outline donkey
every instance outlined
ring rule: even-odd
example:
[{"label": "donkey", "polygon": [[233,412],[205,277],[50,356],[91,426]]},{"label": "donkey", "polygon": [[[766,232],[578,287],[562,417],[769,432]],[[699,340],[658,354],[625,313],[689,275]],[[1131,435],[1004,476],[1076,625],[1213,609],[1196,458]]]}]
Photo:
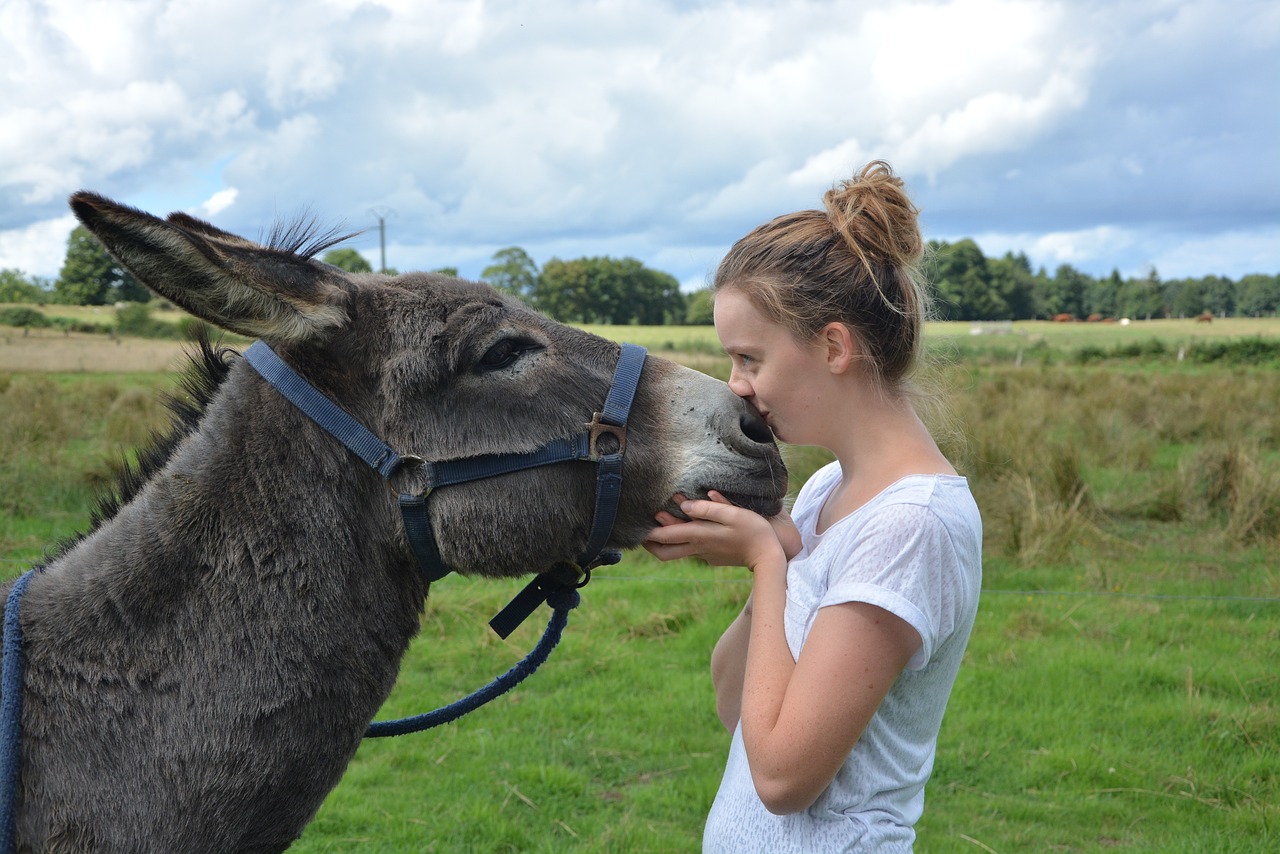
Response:
[{"label": "donkey", "polygon": [[[388,483],[283,397],[237,354],[204,348],[204,367],[172,435],[98,515],[90,532],[67,545],[32,576],[20,611],[26,658],[15,838],[17,850],[147,852],[284,850],[297,838],[341,776],[391,687],[428,595]],[[83,191],[70,197],[75,215],[141,283],[209,324],[266,342],[297,373],[399,452],[434,460],[530,450],[580,430],[605,400],[619,345],[552,321],[487,286],[432,274],[348,274],[313,258],[338,241],[305,228],[282,229],[262,246],[181,213],[164,220]],[[646,359],[635,395],[623,470],[625,481],[609,546],[637,546],[676,492],[702,497],[712,488],[766,515],[779,512],[787,476],[769,429],[725,384],[657,357]],[[588,540],[596,483],[591,464],[565,462],[438,489],[429,496],[429,521],[443,563],[459,573],[497,577],[549,572],[580,554]]]}]

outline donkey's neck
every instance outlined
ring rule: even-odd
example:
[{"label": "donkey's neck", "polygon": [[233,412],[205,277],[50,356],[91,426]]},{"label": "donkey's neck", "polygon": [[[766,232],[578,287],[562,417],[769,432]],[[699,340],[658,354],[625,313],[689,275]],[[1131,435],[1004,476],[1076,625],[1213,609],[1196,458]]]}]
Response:
[{"label": "donkey's neck", "polygon": [[268,387],[253,381],[241,364],[210,407],[198,429],[177,447],[167,463],[120,512],[47,569],[65,587],[106,582],[114,589],[128,587],[159,604],[192,588],[246,591],[280,614],[303,606],[313,620],[331,610],[340,618],[368,607],[419,610],[424,591],[402,542],[394,501],[377,475]]},{"label": "donkey's neck", "polygon": [[[165,468],[110,520],[36,577],[24,605],[32,727],[45,745],[96,744],[95,761],[47,754],[25,764],[35,770],[23,782],[30,796],[54,803],[83,795],[87,777],[102,780],[98,811],[117,808],[122,827],[156,812],[189,816],[181,832],[196,828],[195,848],[244,849],[255,834],[300,831],[350,759],[368,722],[391,690],[404,651],[415,630],[425,591],[400,536],[393,502],[380,478],[239,365],[231,374],[196,431],[178,446]],[[229,809],[249,810],[239,831],[199,816]],[[209,834],[243,833],[214,843]],[[168,839],[172,851],[194,840]],[[253,826],[254,811],[263,811],[263,827]],[[252,754],[254,769],[238,767]],[[59,779],[79,778],[75,788]]]}]

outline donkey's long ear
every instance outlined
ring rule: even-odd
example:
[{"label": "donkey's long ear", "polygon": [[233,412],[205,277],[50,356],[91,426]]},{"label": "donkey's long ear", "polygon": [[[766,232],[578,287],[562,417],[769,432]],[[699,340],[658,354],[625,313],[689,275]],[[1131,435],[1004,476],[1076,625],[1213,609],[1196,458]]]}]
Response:
[{"label": "donkey's long ear", "polygon": [[274,342],[299,342],[317,337],[347,322],[345,308],[350,285],[338,270],[325,268],[289,251],[263,247],[181,213],[166,221],[83,190],[71,196],[70,204],[76,216],[139,281],[158,294],[208,322],[225,329]]}]

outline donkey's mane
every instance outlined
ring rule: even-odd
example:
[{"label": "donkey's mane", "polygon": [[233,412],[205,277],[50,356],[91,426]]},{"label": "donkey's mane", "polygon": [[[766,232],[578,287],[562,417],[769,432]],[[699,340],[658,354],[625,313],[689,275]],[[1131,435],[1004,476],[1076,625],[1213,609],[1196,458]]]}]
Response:
[{"label": "donkey's mane", "polygon": [[73,535],[56,545],[41,563],[46,564],[65,554],[85,538],[113,519],[167,463],[182,440],[195,432],[210,403],[230,371],[230,360],[237,352],[210,340],[208,325],[196,322],[192,327],[192,342],[186,353],[188,361],[180,377],[178,390],[162,394],[162,401],[172,416],[168,427],[153,432],[147,441],[137,449],[136,463],[123,456],[119,467],[115,484],[98,496],[87,531]]},{"label": "donkey's mane", "polygon": [[304,259],[310,259],[327,249],[362,234],[362,231],[344,233],[339,226],[324,226],[314,215],[302,214],[290,221],[278,222],[274,224],[264,244],[268,248],[298,256]]}]

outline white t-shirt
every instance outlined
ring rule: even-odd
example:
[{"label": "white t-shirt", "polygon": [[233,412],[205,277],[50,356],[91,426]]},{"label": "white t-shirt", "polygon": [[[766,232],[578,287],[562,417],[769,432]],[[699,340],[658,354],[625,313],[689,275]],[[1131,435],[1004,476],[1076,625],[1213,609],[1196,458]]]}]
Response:
[{"label": "white t-shirt", "polygon": [[874,604],[902,618],[915,628],[924,642],[890,690],[828,788],[803,812],[782,816],[769,813],[755,792],[739,725],[734,735],[724,776],[704,829],[703,852],[911,852],[924,800],[924,787],[932,770],[942,717],[976,615],[981,581],[981,517],[963,476],[918,475],[903,478],[818,536],[815,530],[818,513],[842,476],[837,462],[814,474],[799,493],[792,513],[804,547],[788,564],[785,630],[791,653],[798,658],[820,607],[854,601]]}]

